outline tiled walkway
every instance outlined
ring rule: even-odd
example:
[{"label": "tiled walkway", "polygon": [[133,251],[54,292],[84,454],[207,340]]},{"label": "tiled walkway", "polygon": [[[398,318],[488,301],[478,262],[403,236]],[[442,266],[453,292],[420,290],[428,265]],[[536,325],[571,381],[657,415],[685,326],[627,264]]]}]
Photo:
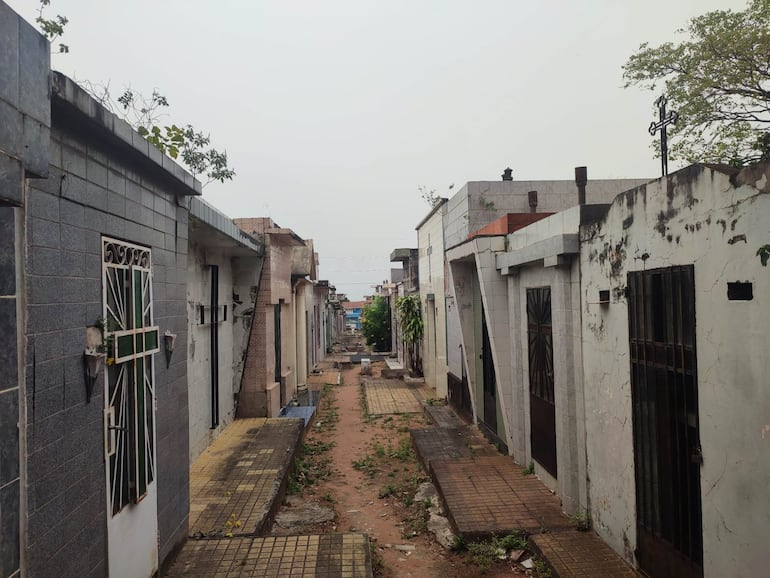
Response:
[{"label": "tiled walkway", "polygon": [[[283,578],[288,577],[319,578],[372,578],[372,569],[368,538],[363,534],[338,534],[279,536],[260,536],[266,532],[283,496],[283,489],[302,439],[304,419],[284,418],[270,419],[256,418],[235,420],[191,466],[190,537],[163,575],[168,576]],[[336,381],[337,372],[326,366],[328,373],[314,384],[319,391],[332,375]]]},{"label": "tiled walkway", "polygon": [[194,463],[191,469],[190,533],[194,536],[222,536],[229,533],[235,534],[254,535],[262,531],[269,519],[282,483],[291,467],[296,449],[302,436],[303,420],[286,418],[274,419],[255,418],[235,420]]},{"label": "tiled walkway", "polygon": [[418,413],[422,411],[422,407],[410,388],[400,380],[378,379],[371,379],[363,382],[363,386],[366,399],[367,410],[370,415],[379,415],[405,413]]},{"label": "tiled walkway", "polygon": [[188,541],[184,550],[166,576],[233,577],[276,578],[280,577],[303,578],[371,578],[372,574],[368,540],[364,534],[323,534],[319,535],[259,537]]},{"label": "tiled walkway", "polygon": [[534,475],[524,476],[520,468],[509,458],[499,455],[453,459],[440,459],[431,461],[431,472],[450,513],[450,519],[459,534],[467,539],[484,538],[494,535],[505,535],[514,530],[536,533],[545,528],[549,531],[572,528],[569,519],[561,513],[559,501]]},{"label": "tiled walkway", "polygon": [[530,536],[530,541],[543,558],[546,558],[555,575],[561,578],[573,577],[582,578],[641,578],[641,576],[626,564],[616,553],[593,532],[564,531],[566,532],[552,532]]},{"label": "tiled walkway", "polygon": [[[471,427],[436,427],[412,430],[413,443],[420,461],[429,469],[432,478],[444,502],[448,516],[455,532],[467,540],[501,536],[516,531],[522,531],[529,535],[530,544],[551,567],[555,578],[580,578],[617,577],[640,578],[614,551],[593,532],[578,532],[562,512],[559,500],[533,475],[528,475],[507,456],[501,455],[483,441],[479,432]],[[438,422],[455,425],[455,421],[438,411]]]}]

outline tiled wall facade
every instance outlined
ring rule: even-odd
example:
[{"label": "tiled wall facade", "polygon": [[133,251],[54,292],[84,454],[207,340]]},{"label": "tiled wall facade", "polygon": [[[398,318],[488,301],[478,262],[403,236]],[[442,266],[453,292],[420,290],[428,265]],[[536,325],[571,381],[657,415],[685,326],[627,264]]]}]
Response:
[{"label": "tiled wall facade", "polygon": [[[42,575],[56,567],[63,575],[98,576],[105,574],[105,480],[103,422],[103,379],[99,377],[89,404],[86,400],[82,363],[86,326],[95,324],[102,311],[102,235],[116,237],[152,248],[154,310],[155,324],[178,335],[179,342],[186,342],[185,292],[187,256],[187,209],[148,176],[134,171],[122,155],[106,152],[96,143],[72,136],[67,121],[60,126],[55,114],[51,139],[50,175],[46,181],[30,181],[25,225],[28,232],[26,278],[28,307],[26,391],[28,406],[28,542],[30,575]],[[189,505],[186,358],[184,348],[177,348],[168,369],[158,353],[155,357],[157,408],[157,468],[160,561],[186,536]]]},{"label": "tiled wall facade", "polygon": [[25,441],[24,433],[25,399],[23,388],[23,347],[24,313],[23,306],[24,178],[46,177],[48,167],[47,155],[50,120],[49,63],[50,48],[48,42],[0,0],[0,578],[20,575],[23,565],[24,498],[26,469],[23,458]]}]

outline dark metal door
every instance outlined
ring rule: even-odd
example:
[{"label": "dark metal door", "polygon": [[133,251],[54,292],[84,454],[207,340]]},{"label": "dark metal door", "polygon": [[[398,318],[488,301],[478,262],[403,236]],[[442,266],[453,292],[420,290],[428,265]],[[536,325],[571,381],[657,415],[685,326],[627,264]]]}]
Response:
[{"label": "dark metal door", "polygon": [[551,297],[550,287],[527,288],[528,344],[530,399],[530,412],[532,457],[552,475],[557,478],[557,461],[555,415]]},{"label": "dark metal door", "polygon": [[219,368],[218,364],[219,358],[218,332],[219,326],[219,306],[218,297],[219,289],[218,285],[219,267],[215,265],[211,265],[210,312],[211,317],[210,334],[210,375],[211,387],[211,429],[217,428],[219,424]]},{"label": "dark metal door", "polygon": [[641,569],[653,578],[690,578],[703,576],[700,470],[701,458],[698,420],[693,265],[628,273],[629,326],[637,517],[637,556]]},{"label": "dark metal door", "polygon": [[497,434],[496,377],[493,362],[491,348],[485,314],[482,307],[482,364],[483,372],[484,412],[483,421],[496,436]]}]

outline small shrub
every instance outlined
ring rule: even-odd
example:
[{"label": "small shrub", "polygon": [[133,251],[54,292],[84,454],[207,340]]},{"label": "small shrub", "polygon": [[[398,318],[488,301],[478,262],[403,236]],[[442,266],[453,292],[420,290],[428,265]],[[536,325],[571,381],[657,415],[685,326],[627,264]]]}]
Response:
[{"label": "small shrub", "polygon": [[586,531],[590,530],[591,526],[591,518],[590,513],[586,510],[580,509],[574,515],[570,516],[570,520],[576,530],[581,531]]},{"label": "small shrub", "polygon": [[534,463],[532,460],[529,465],[526,469],[523,470],[523,475],[533,475],[535,472],[535,468]]}]

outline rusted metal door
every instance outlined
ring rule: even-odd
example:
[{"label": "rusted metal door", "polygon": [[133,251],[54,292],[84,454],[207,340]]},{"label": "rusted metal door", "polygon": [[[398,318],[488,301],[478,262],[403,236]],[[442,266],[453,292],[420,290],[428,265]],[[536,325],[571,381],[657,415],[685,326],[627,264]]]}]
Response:
[{"label": "rusted metal door", "polygon": [[693,265],[628,273],[628,291],[637,519],[637,556],[641,569],[653,578],[690,578],[703,576],[700,470],[702,461],[699,436],[697,389]]},{"label": "rusted metal door", "polygon": [[484,411],[483,422],[491,431],[497,437],[497,418],[496,385],[496,376],[494,368],[491,347],[485,313],[482,307],[482,355],[484,406]]},{"label": "rusted metal door", "polygon": [[551,297],[550,287],[527,288],[528,347],[530,398],[530,416],[532,457],[553,476],[558,477],[557,462],[555,415]]}]

